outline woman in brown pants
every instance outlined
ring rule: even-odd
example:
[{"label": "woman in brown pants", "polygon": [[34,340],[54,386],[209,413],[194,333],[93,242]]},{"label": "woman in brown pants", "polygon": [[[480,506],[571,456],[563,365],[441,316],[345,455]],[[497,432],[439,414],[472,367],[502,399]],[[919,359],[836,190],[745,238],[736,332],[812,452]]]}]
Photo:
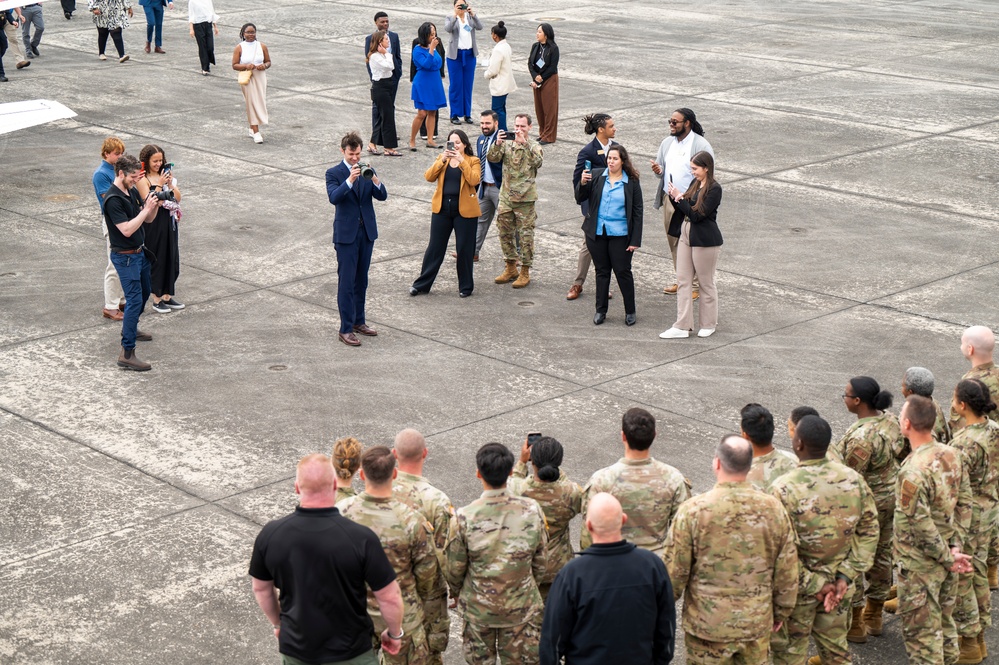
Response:
[{"label": "woman in brown pants", "polygon": [[541,23],[537,30],[537,41],[532,47],[528,62],[528,66],[532,79],[531,84],[534,95],[535,113],[538,120],[539,134],[539,144],[544,145],[555,143],[557,136],[558,108],[558,72],[559,50],[554,38],[554,31],[549,23]]},{"label": "woman in brown pants", "polygon": [[663,339],[687,338],[693,327],[692,281],[695,271],[700,281],[700,329],[697,337],[707,337],[715,332],[718,313],[715,273],[723,239],[716,221],[717,211],[722,198],[722,187],[714,180],[714,160],[710,153],[702,150],[691,157],[690,167],[694,178],[686,192],[680,192],[669,182],[668,194],[675,202],[675,207],[684,214],[679,245],[677,249],[677,274],[678,282],[677,319],[671,328],[660,334]]}]

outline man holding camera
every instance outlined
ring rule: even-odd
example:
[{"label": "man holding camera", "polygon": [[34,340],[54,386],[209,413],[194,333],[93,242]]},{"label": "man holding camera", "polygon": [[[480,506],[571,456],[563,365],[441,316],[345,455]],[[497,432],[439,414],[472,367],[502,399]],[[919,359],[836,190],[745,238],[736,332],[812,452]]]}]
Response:
[{"label": "man holding camera", "polygon": [[[512,288],[524,288],[530,283],[530,269],[533,263],[534,233],[536,218],[535,204],[537,199],[536,175],[543,162],[543,149],[529,137],[532,121],[528,114],[518,114],[515,118],[515,134],[512,138],[502,130],[487,153],[487,160],[492,163],[503,163],[502,183],[500,189],[497,221],[501,246],[506,264],[505,271],[494,280],[498,285],[513,281]],[[519,259],[522,268],[518,274],[517,265]],[[519,250],[516,240],[519,235]]]},{"label": "man holding camera", "polygon": [[329,200],[335,207],[333,242],[337,257],[338,287],[337,300],[341,323],[338,338],[346,345],[356,347],[362,345],[356,334],[375,337],[378,333],[365,323],[365,302],[368,276],[374,241],[378,238],[373,199],[383,201],[387,199],[387,191],[370,165],[359,163],[363,141],[357,133],[351,131],[341,139],[341,151],[344,157],[341,163],[327,170],[326,183]]},{"label": "man holding camera", "polygon": [[141,164],[133,155],[124,154],[115,162],[115,180],[104,196],[103,212],[108,233],[112,261],[117,272],[125,297],[125,306],[121,338],[121,352],[116,363],[119,367],[136,371],[146,371],[151,369],[151,365],[137,359],[134,350],[136,341],[152,341],[152,336],[137,330],[138,321],[151,290],[150,265],[145,255],[143,223],[151,223],[162,201],[151,194],[144,203],[134,186],[141,173]]}]

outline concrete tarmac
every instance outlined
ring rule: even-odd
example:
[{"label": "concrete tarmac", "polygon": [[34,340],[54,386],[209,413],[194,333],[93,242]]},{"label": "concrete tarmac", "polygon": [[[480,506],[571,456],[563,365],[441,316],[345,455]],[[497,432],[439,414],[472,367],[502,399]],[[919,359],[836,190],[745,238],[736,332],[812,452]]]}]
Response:
[{"label": "concrete tarmac", "polygon": [[[660,429],[652,454],[678,467],[701,493],[712,486],[711,457],[721,434],[737,430],[739,407],[760,401],[783,423],[794,406],[811,403],[842,433],[852,421],[839,398],[849,377],[868,374],[897,395],[904,369],[920,364],[934,371],[942,404],[968,366],[958,349],[961,330],[972,323],[999,327],[994,295],[999,276],[997,13],[986,0],[814,0],[809,2],[548,0],[534,5],[502,0],[477,6],[485,26],[506,21],[520,89],[508,98],[509,112],[534,112],[525,64],[538,21],[551,21],[561,48],[559,140],[546,148],[539,189],[536,263],[526,290],[492,284],[503,264],[494,226],[476,265],[474,297],[459,300],[453,259],[447,258],[430,296],[409,297],[428,239],[432,186],[421,177],[437,153],[424,147],[399,159],[371,158],[390,194],[377,208],[379,229],[370,276],[368,321],[380,334],[354,349],[338,343],[337,280],[324,171],[339,161],[338,140],[348,130],[370,133],[370,99],[361,46],[376,10],[386,9],[405,48],[424,20],[442,25],[449,3],[426,0],[383,5],[329,0],[218,0],[217,66],[203,78],[183,0],[165,14],[164,55],[144,53],[141,7],[124,35],[131,61],[97,60],[96,33],[82,0],[71,21],[49,0],[39,58],[19,71],[9,50],[0,102],[52,98],[76,110],[78,117],[0,136],[0,538],[0,663],[275,663],[278,659],[271,631],[254,602],[246,571],[253,539],[263,523],[294,509],[293,465],[306,452],[327,452],[341,435],[388,446],[399,429],[413,426],[427,435],[431,450],[426,475],[462,506],[478,496],[474,451],[488,440],[518,448],[526,431],[538,429],[566,445],[564,470],[579,483],[621,456],[620,415],[635,404],[655,413]],[[147,307],[140,326],[156,338],[137,352],[154,370],[137,375],[116,368],[120,326],[101,317],[105,247],[90,179],[108,135],[120,136],[133,155],[149,142],[163,147],[184,193],[178,294],[188,308],[162,316]],[[667,133],[667,114],[679,107],[694,108],[715,151],[724,197],[718,220],[726,241],[719,265],[719,328],[711,338],[665,341],[657,336],[675,320],[675,297],[661,293],[674,280],[648,162]],[[593,327],[593,272],[579,301],[565,301],[583,236],[569,181],[577,152],[586,141],[581,117],[595,111],[611,113],[641,172],[646,211],[644,241],[635,258],[638,325],[626,328],[619,294],[603,326]],[[228,63],[242,24],[251,21],[272,54],[264,144],[248,139],[243,98]],[[856,664],[905,663],[898,618],[889,617],[884,635],[852,648]],[[395,113],[405,144],[413,114],[405,75]],[[460,622],[456,616],[447,663],[461,663]],[[473,113],[490,105],[480,66]],[[999,631],[988,630],[989,650],[999,654]],[[780,424],[777,445],[790,447]],[[488,32],[478,36],[486,59]]]}]

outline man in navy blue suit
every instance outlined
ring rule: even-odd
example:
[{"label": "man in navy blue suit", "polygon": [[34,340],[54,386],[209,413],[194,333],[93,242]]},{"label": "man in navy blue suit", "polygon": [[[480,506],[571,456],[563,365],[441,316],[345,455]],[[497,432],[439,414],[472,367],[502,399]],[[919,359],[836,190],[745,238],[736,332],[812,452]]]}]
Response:
[{"label": "man in navy blue suit", "polygon": [[377,237],[377,228],[372,198],[382,201],[387,200],[387,190],[373,170],[370,179],[362,177],[359,164],[363,142],[358,134],[351,132],[341,139],[341,151],[344,156],[343,161],[326,171],[326,185],[330,203],[336,207],[333,230],[333,242],[337,257],[338,286],[337,301],[341,322],[338,339],[349,346],[361,346],[356,334],[376,336],[377,332],[365,323],[365,301],[373,244]]},{"label": "man in navy blue suit", "polygon": [[[402,63],[400,43],[398,33],[389,30],[389,18],[387,12],[379,11],[374,16],[374,22],[377,30],[385,30],[390,40],[390,48],[393,58],[394,67],[391,79],[391,97],[394,108],[400,79],[402,74]],[[372,128],[376,126],[379,120],[379,116],[376,106],[372,102]],[[368,53],[370,48],[371,34],[365,36],[364,49],[365,57]],[[367,69],[370,80],[371,76],[370,65]],[[376,149],[374,145],[370,143],[369,148]]]}]

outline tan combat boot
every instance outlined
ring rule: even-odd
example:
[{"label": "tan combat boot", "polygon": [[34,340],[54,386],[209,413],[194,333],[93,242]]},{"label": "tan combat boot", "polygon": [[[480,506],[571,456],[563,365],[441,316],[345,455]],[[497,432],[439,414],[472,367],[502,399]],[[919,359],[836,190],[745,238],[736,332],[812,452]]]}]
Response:
[{"label": "tan combat boot", "polygon": [[140,360],[136,357],[134,349],[126,350],[123,346],[121,352],[117,360],[117,365],[122,368],[137,371],[147,371],[151,369],[151,365]]},{"label": "tan combat boot", "polygon": [[995,565],[990,564],[988,567],[988,581],[990,590],[999,590],[999,568]]},{"label": "tan combat boot", "polygon": [[887,601],[883,605],[883,611],[894,614],[897,613],[898,606],[899,602],[897,597]]},{"label": "tan combat boot", "polygon": [[517,289],[526,287],[530,282],[530,268],[526,266],[522,266],[519,275],[516,280],[512,285],[513,288]]},{"label": "tan combat boot", "polygon": [[863,613],[864,622],[868,634],[879,637],[882,633],[882,627],[883,623],[882,616],[882,609],[885,601],[874,600],[869,598]]},{"label": "tan combat boot", "polygon": [[988,658],[988,653],[984,637],[984,629],[978,634],[977,639],[980,652],[983,659]]},{"label": "tan combat boot", "polygon": [[960,639],[960,651],[958,660],[956,661],[957,665],[976,665],[982,662],[983,658],[980,651],[976,637],[962,637]]},{"label": "tan combat boot", "polygon": [[852,621],[851,626],[847,634],[847,641],[854,643],[866,643],[867,639],[867,632],[863,616],[864,610],[864,606],[852,607]]},{"label": "tan combat boot", "polygon": [[822,662],[821,656],[816,655],[809,658],[806,665],[823,665],[823,660]]},{"label": "tan combat boot", "polygon": [[514,260],[507,260],[505,270],[502,274],[496,277],[494,281],[498,284],[505,284],[518,278],[519,274],[516,267],[518,261]]}]

